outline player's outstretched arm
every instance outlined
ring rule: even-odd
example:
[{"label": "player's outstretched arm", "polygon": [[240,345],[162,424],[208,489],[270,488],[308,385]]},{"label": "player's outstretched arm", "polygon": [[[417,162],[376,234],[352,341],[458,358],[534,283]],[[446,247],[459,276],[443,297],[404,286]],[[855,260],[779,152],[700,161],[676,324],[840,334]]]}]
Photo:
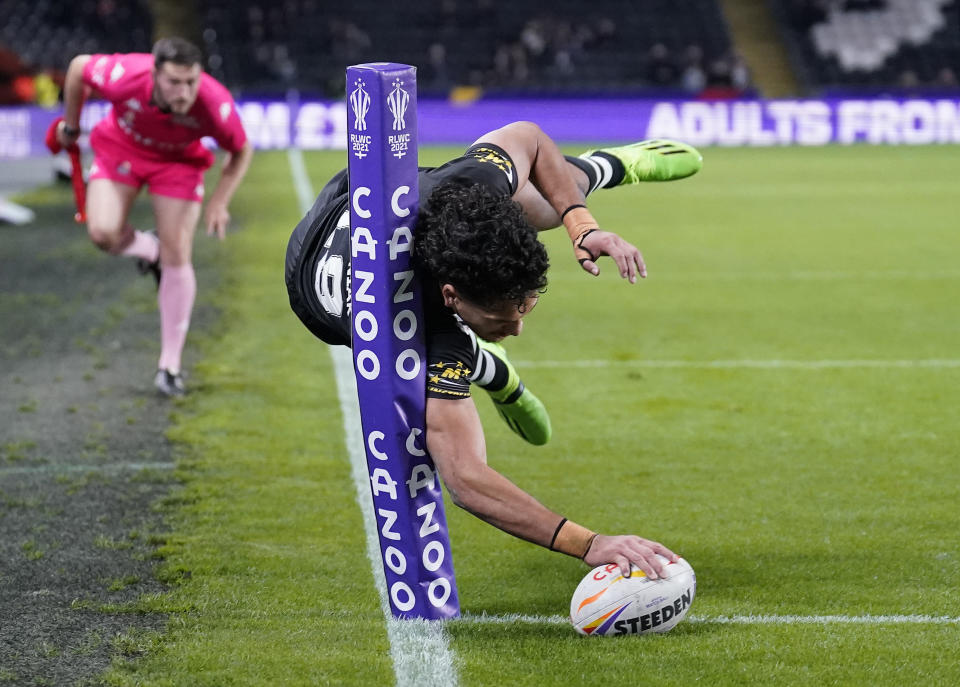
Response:
[{"label": "player's outstretched arm", "polygon": [[253,147],[247,140],[239,151],[229,154],[224,163],[219,181],[206,207],[205,214],[208,235],[216,234],[221,240],[225,238],[227,226],[230,218],[228,207],[231,199],[247,171],[253,156]]},{"label": "player's outstretched arm", "polygon": [[533,122],[514,122],[484,135],[475,143],[493,143],[508,153],[514,162],[518,185],[514,198],[523,205],[528,217],[535,217],[536,228],[545,229],[563,224],[573,244],[574,254],[584,270],[596,276],[600,271],[596,261],[603,255],[611,257],[616,264],[621,277],[635,284],[637,277],[646,277],[646,267],[639,250],[616,234],[602,230],[586,206],[584,191],[579,187],[571,173],[572,169],[555,143]]},{"label": "player's outstretched arm", "polygon": [[628,575],[631,563],[655,580],[662,574],[662,565],[654,554],[658,553],[672,560],[677,560],[675,554],[661,544],[632,535],[607,536],[597,534],[551,511],[529,494],[487,465],[485,443],[481,423],[472,399],[447,400],[428,397],[426,411],[427,430],[426,437],[427,447],[455,504],[491,524],[514,536],[581,559],[592,566],[615,563]]}]

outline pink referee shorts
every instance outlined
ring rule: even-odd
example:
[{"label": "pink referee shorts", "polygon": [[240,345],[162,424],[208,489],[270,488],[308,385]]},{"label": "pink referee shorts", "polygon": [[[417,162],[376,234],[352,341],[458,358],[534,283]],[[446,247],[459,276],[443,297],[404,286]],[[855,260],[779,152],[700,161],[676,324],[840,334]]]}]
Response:
[{"label": "pink referee shorts", "polygon": [[94,152],[94,160],[90,170],[89,179],[106,179],[140,188],[147,184],[150,194],[201,202],[204,194],[203,175],[206,167],[179,161],[156,161],[139,154],[128,146],[121,146],[105,137],[94,136],[91,142]]}]

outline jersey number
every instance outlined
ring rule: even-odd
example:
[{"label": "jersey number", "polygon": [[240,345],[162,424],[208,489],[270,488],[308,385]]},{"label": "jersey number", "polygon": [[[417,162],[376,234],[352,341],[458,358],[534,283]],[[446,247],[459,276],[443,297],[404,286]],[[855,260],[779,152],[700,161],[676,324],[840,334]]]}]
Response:
[{"label": "jersey number", "polygon": [[342,285],[344,264],[342,256],[334,254],[327,254],[318,265],[315,280],[315,291],[322,306],[327,313],[335,317],[340,317],[343,311]]}]

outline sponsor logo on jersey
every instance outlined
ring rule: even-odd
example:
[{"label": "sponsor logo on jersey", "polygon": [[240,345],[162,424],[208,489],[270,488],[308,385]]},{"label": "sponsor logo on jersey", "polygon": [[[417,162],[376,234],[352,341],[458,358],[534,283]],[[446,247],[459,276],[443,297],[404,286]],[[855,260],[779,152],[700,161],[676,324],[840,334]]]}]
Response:
[{"label": "sponsor logo on jersey", "polygon": [[114,83],[124,75],[125,69],[121,63],[117,62],[113,69],[111,70],[109,79],[110,83]]},{"label": "sponsor logo on jersey", "polygon": [[469,155],[482,162],[486,162],[494,165],[506,175],[509,182],[512,186],[514,182],[514,174],[512,162],[499,151],[495,149],[484,147],[477,147],[470,151]]},{"label": "sponsor logo on jersey", "polygon": [[94,64],[91,76],[91,80],[96,84],[100,86],[104,85],[105,79],[104,71],[108,57],[105,56],[100,56]]},{"label": "sponsor logo on jersey", "polygon": [[469,391],[453,389],[448,389],[433,385],[428,383],[427,390],[433,393],[441,394],[458,398],[466,398],[470,396]]},{"label": "sponsor logo on jersey", "polygon": [[464,386],[466,380],[468,380],[472,372],[462,361],[454,362],[439,362],[432,364],[429,368],[429,374],[427,380],[427,387],[429,391],[446,395],[461,397],[470,397],[469,386]]}]

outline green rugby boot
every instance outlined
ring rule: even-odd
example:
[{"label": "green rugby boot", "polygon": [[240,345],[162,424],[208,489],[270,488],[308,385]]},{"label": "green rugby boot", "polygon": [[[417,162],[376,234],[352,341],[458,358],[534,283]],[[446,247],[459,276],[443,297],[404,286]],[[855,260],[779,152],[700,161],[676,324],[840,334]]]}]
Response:
[{"label": "green rugby boot", "polygon": [[579,157],[584,158],[595,156],[611,156],[621,162],[623,167],[623,179],[616,183],[609,186],[632,184],[655,181],[670,181],[686,178],[698,172],[702,166],[702,155],[693,147],[683,143],[665,139],[652,139],[620,147],[606,148],[585,153]]},{"label": "green rugby boot", "polygon": [[497,390],[485,389],[493,401],[497,412],[511,430],[529,443],[538,446],[546,444],[551,437],[552,429],[549,415],[543,404],[523,383],[515,369],[508,359],[505,349],[500,344],[484,341],[478,337],[477,341],[481,349],[487,352],[494,357],[498,368],[504,368],[507,376],[506,383]]}]

